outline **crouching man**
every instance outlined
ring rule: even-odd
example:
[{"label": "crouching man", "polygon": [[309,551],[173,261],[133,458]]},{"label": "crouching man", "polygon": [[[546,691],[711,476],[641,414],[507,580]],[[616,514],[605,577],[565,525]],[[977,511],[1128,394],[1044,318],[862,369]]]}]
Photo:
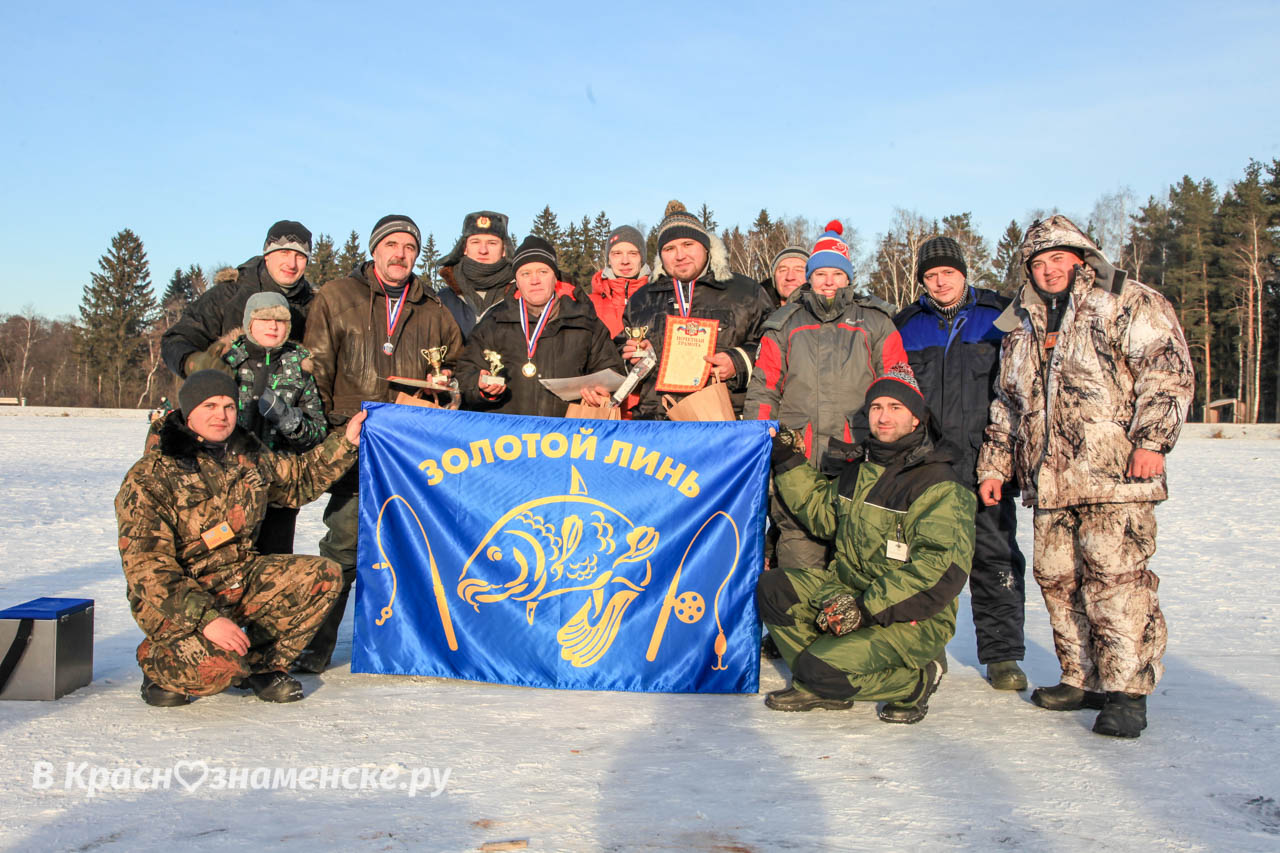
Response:
[{"label": "crouching man", "polygon": [[233,684],[250,687],[264,701],[287,702],[303,699],[301,685],[285,672],[321,624],[341,589],[341,570],[334,561],[314,556],[257,554],[254,543],[268,505],[300,506],[318,498],[356,459],[363,411],[320,445],[301,455],[276,455],[237,426],[236,384],[230,376],[210,369],[192,373],[179,390],[180,409],[167,415],[158,442],[127,473],[116,499],[119,543],[132,613],[146,635],[136,654],[143,673],[141,696],[149,705],[182,706],[194,697],[219,693]]},{"label": "crouching man", "polygon": [[946,670],[945,646],[954,634],[958,597],[966,582],[973,558],[975,497],[954,475],[950,454],[936,445],[926,404],[906,364],[895,365],[868,387],[864,410],[872,434],[853,450],[840,475],[829,479],[807,463],[791,432],[775,436],[773,457],[776,490],[789,509],[815,536],[833,540],[834,558],[829,566],[762,572],[757,592],[761,615],[793,675],[791,687],[767,694],[765,704],[775,710],[847,709],[857,700],[882,702],[877,713],[884,722],[915,724],[926,716],[929,700]]}]

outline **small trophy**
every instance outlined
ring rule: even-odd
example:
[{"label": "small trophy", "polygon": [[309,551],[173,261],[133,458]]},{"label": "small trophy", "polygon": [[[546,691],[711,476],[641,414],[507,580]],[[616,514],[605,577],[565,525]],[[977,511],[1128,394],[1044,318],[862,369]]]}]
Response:
[{"label": "small trophy", "polygon": [[505,377],[499,375],[504,368],[501,354],[493,350],[487,349],[483,351],[483,356],[489,365],[489,375],[481,376],[480,383],[491,387],[496,391],[505,387],[506,383]]},{"label": "small trophy", "polygon": [[653,348],[639,349],[640,342],[644,340],[650,327],[646,326],[630,327],[624,327],[625,332],[640,354],[640,358],[632,364],[627,375],[621,385],[610,397],[610,405],[614,407],[621,406],[627,397],[652,369],[657,360]]},{"label": "small trophy", "polygon": [[421,355],[431,364],[431,371],[426,379],[438,390],[449,390],[450,384],[450,378],[442,372],[442,362],[448,350],[447,344],[435,347],[421,349]]}]

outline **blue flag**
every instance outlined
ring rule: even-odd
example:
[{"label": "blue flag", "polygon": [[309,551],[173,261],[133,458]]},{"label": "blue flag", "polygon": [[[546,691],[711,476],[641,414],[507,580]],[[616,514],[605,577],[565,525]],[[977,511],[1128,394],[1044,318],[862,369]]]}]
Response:
[{"label": "blue flag", "polygon": [[760,628],[754,593],[762,558],[772,422],[674,423],[525,417],[365,403],[368,413],[360,443],[360,519],[353,672],[435,676],[543,687],[673,692],[754,692],[758,689]]}]

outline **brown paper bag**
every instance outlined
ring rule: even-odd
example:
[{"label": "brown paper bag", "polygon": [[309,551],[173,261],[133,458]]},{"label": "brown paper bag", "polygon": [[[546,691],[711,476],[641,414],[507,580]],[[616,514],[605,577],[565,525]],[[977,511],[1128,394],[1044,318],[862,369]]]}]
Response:
[{"label": "brown paper bag", "polygon": [[398,392],[395,403],[401,405],[407,405],[431,408],[441,408],[439,405],[429,400],[411,395],[404,392]]},{"label": "brown paper bag", "polygon": [[729,421],[736,420],[727,386],[713,375],[711,384],[677,401],[669,395],[662,396],[662,404],[669,421]]},{"label": "brown paper bag", "polygon": [[621,408],[609,405],[593,406],[579,402],[569,404],[565,417],[567,418],[621,420]]}]

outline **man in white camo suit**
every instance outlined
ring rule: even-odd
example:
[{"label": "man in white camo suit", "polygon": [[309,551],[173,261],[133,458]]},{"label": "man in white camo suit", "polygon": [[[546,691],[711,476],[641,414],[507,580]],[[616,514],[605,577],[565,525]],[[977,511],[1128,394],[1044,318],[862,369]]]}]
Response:
[{"label": "man in white camo suit", "polygon": [[1155,504],[1167,497],[1164,465],[1182,427],[1193,393],[1193,369],[1184,336],[1171,306],[1161,295],[1112,266],[1090,239],[1066,217],[1056,215],[1030,226],[1019,251],[1029,280],[996,325],[1009,331],[1003,342],[997,391],[977,465],[980,499],[989,506],[998,502],[1007,483],[1016,477],[1025,505],[1034,507],[1034,575],[1043,592],[1062,670],[1061,683],[1033,691],[1032,702],[1049,710],[1101,709],[1092,730],[1103,735],[1134,738],[1146,727],[1146,699],[1160,678],[1167,633],[1157,594],[1159,579],[1147,566],[1155,548]]}]

